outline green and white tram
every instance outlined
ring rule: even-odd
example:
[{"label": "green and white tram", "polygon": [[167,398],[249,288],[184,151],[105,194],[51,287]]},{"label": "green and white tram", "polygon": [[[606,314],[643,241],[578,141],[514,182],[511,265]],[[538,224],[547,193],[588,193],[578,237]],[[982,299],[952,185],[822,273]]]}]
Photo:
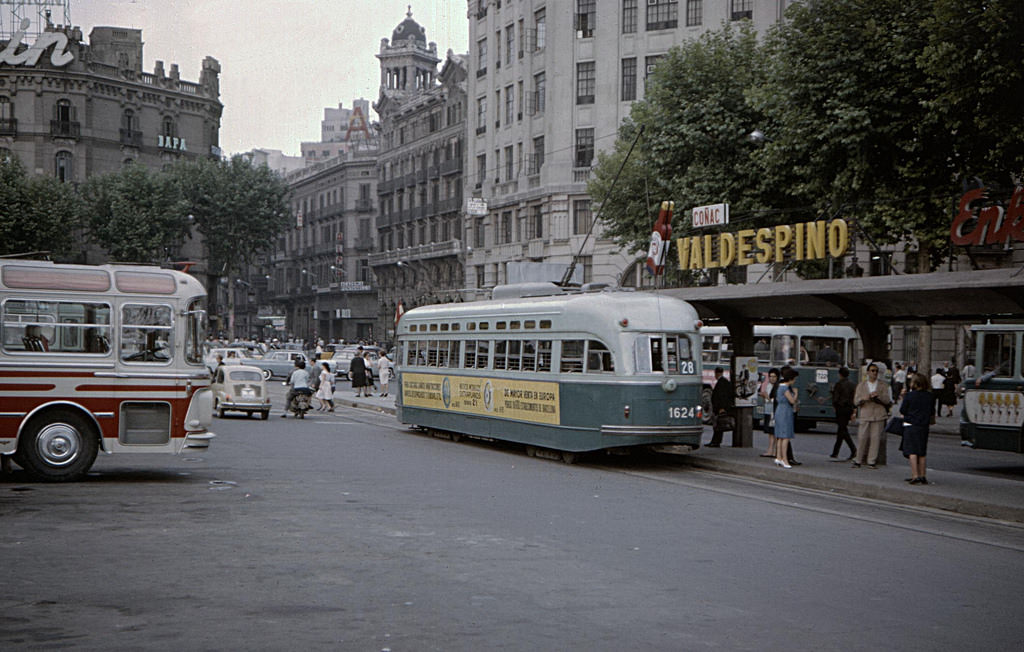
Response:
[{"label": "green and white tram", "polygon": [[470,436],[523,443],[531,454],[539,448],[560,451],[568,462],[578,452],[646,446],[698,448],[702,432],[699,322],[695,308],[680,300],[655,294],[623,291],[565,292],[555,286],[530,284],[532,293],[546,292],[548,296],[523,296],[517,286],[499,286],[490,301],[423,306],[404,313],[397,327],[397,418],[403,423]]}]

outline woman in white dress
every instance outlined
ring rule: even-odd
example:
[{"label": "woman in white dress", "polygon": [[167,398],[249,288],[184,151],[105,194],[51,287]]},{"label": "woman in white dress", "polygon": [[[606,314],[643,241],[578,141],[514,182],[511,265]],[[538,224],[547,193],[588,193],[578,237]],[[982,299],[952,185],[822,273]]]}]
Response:
[{"label": "woman in white dress", "polygon": [[330,371],[328,363],[322,363],[322,368],[319,379],[319,387],[315,395],[320,402],[319,411],[325,411],[334,412],[333,394],[334,392],[333,382],[334,378]]},{"label": "woman in white dress", "polygon": [[378,369],[378,374],[381,385],[381,397],[387,397],[389,390],[389,383],[391,375],[391,362],[387,354],[382,354],[377,363]]}]

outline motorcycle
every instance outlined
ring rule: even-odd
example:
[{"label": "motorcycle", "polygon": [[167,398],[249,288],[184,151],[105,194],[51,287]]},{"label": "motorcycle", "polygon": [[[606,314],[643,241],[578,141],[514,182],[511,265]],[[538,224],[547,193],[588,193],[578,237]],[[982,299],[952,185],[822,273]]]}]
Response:
[{"label": "motorcycle", "polygon": [[311,394],[298,392],[292,398],[288,406],[287,412],[291,412],[296,418],[304,418],[305,413],[311,409]]}]

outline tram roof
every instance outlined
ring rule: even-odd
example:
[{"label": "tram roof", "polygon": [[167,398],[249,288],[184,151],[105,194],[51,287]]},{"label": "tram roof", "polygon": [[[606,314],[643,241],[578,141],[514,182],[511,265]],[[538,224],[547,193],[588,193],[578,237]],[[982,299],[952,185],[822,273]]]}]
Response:
[{"label": "tram roof", "polygon": [[839,279],[804,280],[791,282],[771,282],[724,286],[666,289],[665,293],[691,303],[706,323],[734,319],[757,323],[818,324],[854,323],[854,316],[872,315],[888,323],[926,323],[1024,319],[1024,272],[1016,267],[962,272],[942,272]]},{"label": "tram roof", "polygon": [[643,292],[605,291],[601,292],[566,293],[548,296],[509,298],[461,303],[436,304],[415,308],[403,314],[400,332],[407,332],[406,327],[414,321],[465,320],[493,318],[533,318],[548,317],[558,320],[554,328],[565,329],[573,325],[562,320],[563,316],[579,323],[598,322],[617,322],[625,317],[630,323],[623,330],[652,329],[695,330],[698,312],[691,306],[668,295]]}]

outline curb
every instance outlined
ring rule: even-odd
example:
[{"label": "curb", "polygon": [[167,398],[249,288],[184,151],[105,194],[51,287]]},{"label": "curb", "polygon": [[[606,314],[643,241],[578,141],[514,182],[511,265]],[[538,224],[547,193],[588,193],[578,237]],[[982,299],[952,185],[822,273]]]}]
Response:
[{"label": "curb", "polygon": [[[836,477],[821,478],[809,474],[786,471],[784,481],[779,477],[780,472],[771,467],[760,468],[745,464],[737,464],[727,460],[711,459],[697,455],[688,454],[679,456],[682,463],[690,467],[746,477],[782,485],[798,487],[909,506],[935,509],[970,516],[996,519],[1024,524],[1024,507],[994,504],[939,494],[927,493],[927,489],[912,489],[908,486],[867,484]],[[945,476],[948,474],[932,471],[936,476]]]}]

